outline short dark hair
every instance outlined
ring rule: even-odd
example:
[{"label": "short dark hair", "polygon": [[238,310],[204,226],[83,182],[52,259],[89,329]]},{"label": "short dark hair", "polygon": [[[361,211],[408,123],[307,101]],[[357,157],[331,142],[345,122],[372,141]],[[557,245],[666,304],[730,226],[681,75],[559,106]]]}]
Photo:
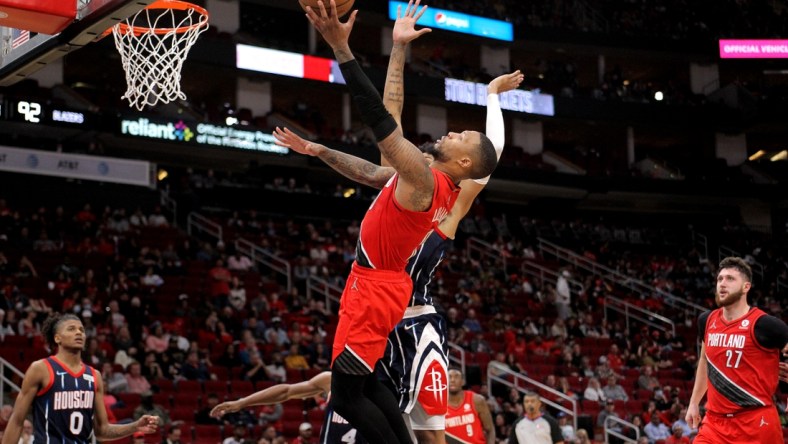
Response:
[{"label": "short dark hair", "polygon": [[57,345],[55,342],[54,337],[63,322],[70,320],[75,320],[81,322],[80,318],[73,314],[67,314],[53,313],[43,323],[41,330],[43,336],[52,349]]},{"label": "short dark hair", "polygon": [[740,272],[745,278],[746,282],[752,282],[752,270],[750,266],[746,261],[739,257],[725,257],[719,264],[719,270],[726,268],[731,268],[736,270]]},{"label": "short dark hair", "polygon": [[540,397],[538,393],[532,390],[526,390],[523,395],[523,399],[526,397],[535,397],[539,399],[540,399]]},{"label": "short dark hair", "polygon": [[477,157],[474,162],[471,169],[470,176],[471,179],[481,179],[491,175],[497,166],[498,160],[495,148],[491,140],[484,133],[480,133],[480,144]]}]

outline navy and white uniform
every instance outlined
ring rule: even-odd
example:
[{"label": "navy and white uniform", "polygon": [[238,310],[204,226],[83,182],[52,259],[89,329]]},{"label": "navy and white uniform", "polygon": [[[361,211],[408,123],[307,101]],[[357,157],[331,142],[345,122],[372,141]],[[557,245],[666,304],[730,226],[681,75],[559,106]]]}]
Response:
[{"label": "navy and white uniform", "polygon": [[326,413],[320,435],[319,444],[369,444],[348,421],[334,411],[329,401],[326,408]]},{"label": "navy and white uniform", "polygon": [[64,364],[53,355],[44,360],[49,372],[49,383],[37,393],[33,403],[33,415],[34,443],[39,444],[85,444],[92,443],[93,437],[94,411],[94,402],[97,389],[95,381],[95,369],[82,363],[82,369],[75,374]]},{"label": "navy and white uniform", "polygon": [[[429,288],[438,267],[452,243],[452,239],[448,238],[436,227],[410,260],[406,269],[413,282],[413,292],[404,316],[402,320],[389,335],[385,355],[379,362],[378,371],[382,381],[394,391],[398,398],[400,409],[403,413],[411,414],[417,402],[425,415],[443,417],[447,411],[448,403],[447,355],[446,326],[443,316],[437,313],[434,306],[434,299]],[[415,429],[442,429],[442,424],[433,427],[421,426],[411,416],[411,426]]]}]

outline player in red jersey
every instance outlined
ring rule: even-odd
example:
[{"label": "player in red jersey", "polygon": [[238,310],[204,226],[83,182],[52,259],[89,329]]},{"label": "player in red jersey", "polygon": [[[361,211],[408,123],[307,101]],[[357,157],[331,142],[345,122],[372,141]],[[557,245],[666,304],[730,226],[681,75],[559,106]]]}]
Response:
[{"label": "player in red jersey", "polygon": [[[772,401],[779,379],[780,351],[788,352],[788,327],[783,321],[749,305],[746,296],[752,286],[752,270],[742,258],[729,257],[720,261],[716,290],[716,303],[719,308],[699,316],[699,335],[703,339],[694,386],[686,417],[687,422],[692,428],[701,427],[693,444],[740,444],[751,443],[770,444],[783,442],[783,435],[777,411]],[[707,395],[706,414],[701,423],[698,405],[705,394]]]},{"label": "player in red jersey", "polygon": [[[345,24],[338,21],[335,1],[331,0],[329,13],[319,1],[319,13],[307,7],[307,17],[332,48],[346,82],[366,124],[373,130],[382,154],[390,161],[393,168],[383,168],[362,160],[350,178],[359,181],[361,176],[376,173],[382,190],[370,207],[361,224],[356,258],[342,296],[332,358],[332,394],[335,410],[359,430],[371,443],[411,443],[410,436],[393,395],[378,381],[373,372],[376,363],[383,355],[388,334],[402,318],[412,291],[412,280],[404,270],[409,259],[418,246],[449,213],[459,193],[458,183],[465,179],[480,179],[489,175],[498,163],[495,148],[485,135],[472,131],[449,134],[436,143],[436,160],[430,165],[426,164],[420,151],[404,137],[396,121],[385,108],[377,91],[363,72],[348,46],[348,40],[357,12],[353,12]],[[317,144],[306,144],[291,131],[277,129],[276,136],[280,144],[306,154],[317,155],[331,166],[360,160]],[[406,43],[429,31],[411,29],[403,39]]]},{"label": "player in red jersey", "polygon": [[495,444],[496,440],[494,423],[488,406],[484,397],[472,391],[462,389],[465,382],[462,372],[458,369],[449,369],[449,391],[448,410],[446,417],[445,435],[447,444]]}]

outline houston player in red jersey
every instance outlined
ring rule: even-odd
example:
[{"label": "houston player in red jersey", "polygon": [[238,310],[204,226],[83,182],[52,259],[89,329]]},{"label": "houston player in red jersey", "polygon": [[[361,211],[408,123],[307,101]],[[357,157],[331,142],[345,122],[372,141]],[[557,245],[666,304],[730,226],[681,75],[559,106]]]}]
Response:
[{"label": "houston player in red jersey", "polygon": [[[332,396],[335,410],[357,428],[368,441],[378,443],[410,443],[411,439],[394,397],[377,379],[373,373],[376,362],[383,356],[388,334],[402,318],[412,291],[412,281],[404,269],[411,255],[437,224],[447,216],[459,194],[458,183],[465,179],[480,179],[489,175],[498,163],[495,148],[486,136],[478,132],[451,133],[436,143],[436,161],[427,166],[419,149],[404,138],[396,121],[385,108],[379,95],[356,61],[348,45],[348,40],[357,12],[353,12],[345,24],[338,21],[335,1],[331,0],[329,13],[320,1],[319,12],[307,7],[307,17],[332,48],[346,82],[366,124],[373,130],[382,154],[390,161],[393,169],[362,162],[351,178],[358,181],[365,174],[379,175],[382,190],[370,207],[361,224],[356,258],[340,302],[339,322],[335,336],[332,360]],[[277,129],[275,134],[280,144],[306,154],[316,155],[330,165],[359,161],[347,155],[316,144],[306,144],[291,131]],[[411,28],[403,38],[405,43],[429,31]]]},{"label": "houston player in red jersey", "polygon": [[[720,261],[716,287],[716,302],[718,309],[702,314],[699,318],[699,334],[703,339],[694,386],[686,418],[691,428],[701,427],[694,444],[710,444],[723,443],[735,444],[754,443],[768,444],[784,442],[778,412],[772,401],[779,379],[780,351],[788,352],[788,327],[783,321],[749,305],[746,296],[752,286],[752,270],[742,258],[730,257]],[[705,393],[707,395],[706,414],[701,423],[699,412],[699,404]]]}]

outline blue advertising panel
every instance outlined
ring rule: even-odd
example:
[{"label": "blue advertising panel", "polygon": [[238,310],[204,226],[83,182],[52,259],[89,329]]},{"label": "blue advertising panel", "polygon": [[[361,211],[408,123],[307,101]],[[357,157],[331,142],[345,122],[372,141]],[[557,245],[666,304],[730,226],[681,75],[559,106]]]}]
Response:
[{"label": "blue advertising panel", "polygon": [[[417,22],[417,25],[443,30],[463,33],[488,38],[507,41],[513,41],[514,37],[513,24],[506,22],[452,11],[448,10],[429,7],[426,12]],[[397,8],[401,5],[403,14],[407,6],[407,2],[389,0],[389,18],[396,21],[397,13]]]}]

